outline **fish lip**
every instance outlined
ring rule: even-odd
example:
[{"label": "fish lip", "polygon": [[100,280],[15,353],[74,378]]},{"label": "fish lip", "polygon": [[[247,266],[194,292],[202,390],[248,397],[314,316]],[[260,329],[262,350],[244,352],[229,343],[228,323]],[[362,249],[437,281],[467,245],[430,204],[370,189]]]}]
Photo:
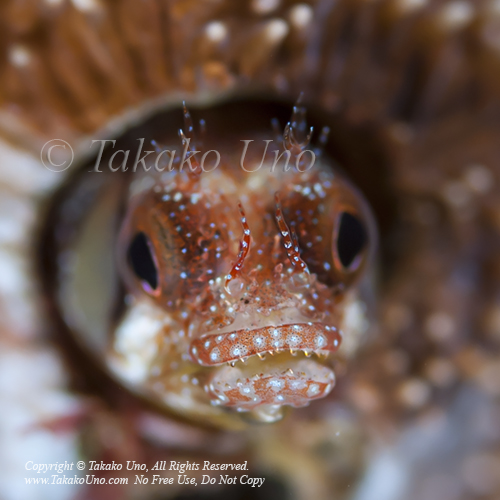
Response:
[{"label": "fish lip", "polygon": [[189,352],[192,359],[196,364],[207,367],[213,367],[268,353],[277,353],[289,350],[308,353],[327,354],[338,350],[342,339],[341,332],[334,326],[308,322],[306,323],[294,323],[275,326],[271,325],[252,329],[243,329],[222,333],[215,332],[206,334],[192,341],[189,348]]},{"label": "fish lip", "polygon": [[241,363],[237,369],[226,366],[220,367],[214,371],[204,389],[211,399],[211,405],[220,405],[240,411],[250,411],[265,405],[281,406],[304,407],[314,400],[328,396],[335,384],[335,373],[329,368],[311,359],[301,359],[296,361],[292,369],[283,370],[284,366],[276,367],[270,372],[249,375]]}]

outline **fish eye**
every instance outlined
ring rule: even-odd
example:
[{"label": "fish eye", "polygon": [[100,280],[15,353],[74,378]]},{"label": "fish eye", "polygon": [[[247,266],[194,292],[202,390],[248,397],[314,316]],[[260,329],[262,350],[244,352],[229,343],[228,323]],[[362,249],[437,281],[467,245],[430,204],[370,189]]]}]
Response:
[{"label": "fish eye", "polygon": [[143,232],[140,232],[135,235],[130,244],[128,250],[128,260],[133,271],[137,278],[143,282],[143,287],[147,293],[151,293],[157,289],[158,285],[158,271],[152,253],[152,246],[148,238]]},{"label": "fish eye", "polygon": [[362,253],[366,246],[368,241],[367,230],[361,220],[350,212],[342,212],[339,217],[337,237],[335,244],[337,257],[340,263],[345,270],[353,270],[357,268],[360,262],[358,258]]}]

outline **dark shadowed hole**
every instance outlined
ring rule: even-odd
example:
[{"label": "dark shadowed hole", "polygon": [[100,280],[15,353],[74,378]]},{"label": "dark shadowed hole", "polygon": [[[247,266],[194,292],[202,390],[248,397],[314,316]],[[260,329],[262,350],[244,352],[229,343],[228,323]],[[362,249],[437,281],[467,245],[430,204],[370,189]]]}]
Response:
[{"label": "dark shadowed hole", "polygon": [[340,261],[345,268],[349,267],[360,252],[362,251],[366,244],[367,240],[367,236],[366,231],[362,223],[354,216],[347,212],[342,212],[340,220],[340,224],[337,241],[337,250]]},{"label": "dark shadowed hole", "polygon": [[135,236],[130,245],[128,252],[128,258],[132,268],[137,277],[146,282],[154,291],[158,285],[158,276],[157,271],[151,252],[147,237],[144,233],[140,232]]}]

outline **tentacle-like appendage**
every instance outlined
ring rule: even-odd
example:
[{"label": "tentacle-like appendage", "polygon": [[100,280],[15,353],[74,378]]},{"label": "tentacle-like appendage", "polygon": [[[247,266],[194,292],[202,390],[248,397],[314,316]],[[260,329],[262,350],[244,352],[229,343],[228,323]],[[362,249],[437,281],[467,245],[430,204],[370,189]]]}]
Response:
[{"label": "tentacle-like appendage", "polygon": [[183,118],[185,126],[186,132],[187,137],[192,138],[190,139],[194,140],[194,127],[193,122],[185,101],[183,101]]},{"label": "tentacle-like appendage", "polygon": [[226,291],[231,294],[229,286],[230,282],[239,276],[244,263],[245,259],[248,254],[250,247],[251,236],[250,229],[248,225],[245,213],[242,207],[241,203],[239,203],[238,206],[241,217],[241,222],[243,229],[243,234],[242,238],[240,242],[240,247],[236,262],[234,264],[229,274],[227,275],[225,285]]},{"label": "tentacle-like appendage", "polygon": [[[199,145],[194,132],[194,127],[192,118],[187,108],[185,101],[183,101],[183,115],[185,131],[183,129],[179,129],[179,136],[181,140],[183,148],[187,148],[185,159],[191,165],[187,172],[190,177],[194,179],[198,178],[202,171],[199,161],[194,157],[199,151],[196,150]],[[205,132],[205,124],[203,120],[202,132]]]},{"label": "tentacle-like appendage", "polygon": [[300,252],[297,235],[295,233],[293,236],[286,222],[282,211],[279,193],[275,193],[275,197],[276,209],[275,214],[275,218],[280,232],[283,239],[283,245],[287,253],[289,259],[293,266],[305,272],[310,273],[307,265],[301,257]]},{"label": "tentacle-like appendage", "polygon": [[307,148],[311,140],[313,132],[313,127],[309,127],[309,131],[307,134],[306,108],[300,104],[302,104],[303,93],[301,93],[294,107],[290,122],[287,123],[283,135],[283,146],[294,155],[298,155]]}]

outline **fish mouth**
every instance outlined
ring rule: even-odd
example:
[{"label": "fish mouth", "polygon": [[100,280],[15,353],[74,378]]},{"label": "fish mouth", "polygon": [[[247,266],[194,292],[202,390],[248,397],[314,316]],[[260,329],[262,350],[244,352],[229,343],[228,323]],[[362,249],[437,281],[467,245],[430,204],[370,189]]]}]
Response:
[{"label": "fish mouth", "polygon": [[[335,378],[333,371],[318,360],[310,358],[312,354],[327,356],[339,349],[342,337],[337,328],[317,323],[299,323],[276,326],[267,326],[255,329],[244,329],[223,333],[210,333],[192,341],[190,347],[190,353],[193,361],[202,366],[216,368],[208,379],[204,389],[211,399],[212,404],[232,407],[239,411],[249,411],[264,405],[288,405],[296,407],[306,406],[312,400],[324,397],[333,389]],[[271,362],[261,363],[266,353],[274,356]]]},{"label": "fish mouth", "polygon": [[278,326],[268,326],[255,329],[245,329],[219,334],[207,334],[191,342],[190,353],[193,361],[202,366],[215,366],[227,363],[234,363],[240,360],[244,361],[253,356],[262,356],[267,353],[274,354],[288,350],[294,352],[301,351],[305,353],[327,354],[338,350],[342,339],[338,330],[334,327],[316,323],[306,323],[304,324],[290,324]]},{"label": "fish mouth", "polygon": [[212,404],[232,407],[239,411],[250,411],[263,406],[274,405],[278,406],[289,405],[295,407],[307,406],[312,400],[322,398],[328,395],[335,385],[335,377],[332,370],[314,360],[302,358],[289,363],[289,360],[285,359],[273,363],[272,367],[264,372],[242,365],[235,367],[223,366],[216,370],[205,387],[205,391],[209,394]]}]

